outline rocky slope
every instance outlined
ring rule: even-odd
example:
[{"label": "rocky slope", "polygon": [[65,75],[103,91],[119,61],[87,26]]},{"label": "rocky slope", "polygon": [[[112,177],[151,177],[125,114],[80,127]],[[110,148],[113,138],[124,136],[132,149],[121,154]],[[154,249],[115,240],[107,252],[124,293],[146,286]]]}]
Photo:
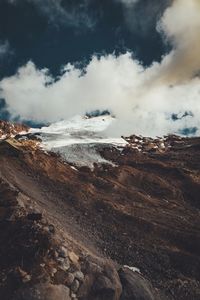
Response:
[{"label": "rocky slope", "polygon": [[63,299],[107,300],[150,299],[200,299],[200,216],[199,212],[200,176],[200,138],[183,138],[172,136],[155,140],[133,136],[125,139],[130,143],[121,149],[104,145],[99,149],[101,156],[113,164],[95,164],[93,171],[87,167],[75,167],[70,165],[57,154],[44,151],[40,148],[40,142],[32,135],[28,134],[23,138],[17,134],[15,138],[8,137],[0,142],[0,294],[3,300],[42,299],[46,300]]},{"label": "rocky slope", "polygon": [[13,137],[20,132],[28,132],[29,129],[28,126],[22,124],[12,123],[1,120],[0,121],[0,136],[1,140],[3,138]]}]

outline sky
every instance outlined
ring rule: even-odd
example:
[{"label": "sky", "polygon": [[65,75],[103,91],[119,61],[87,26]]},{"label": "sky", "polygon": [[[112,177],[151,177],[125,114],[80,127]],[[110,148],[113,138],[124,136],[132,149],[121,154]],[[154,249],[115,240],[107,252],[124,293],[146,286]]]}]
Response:
[{"label": "sky", "polygon": [[98,109],[103,110],[109,110],[116,118],[117,122],[109,130],[109,134],[116,135],[136,133],[146,135],[161,135],[171,133],[189,133],[199,135],[200,125],[200,86],[199,82],[200,66],[200,0],[194,0],[45,0],[0,0],[0,118],[15,120],[37,124],[55,122]]}]

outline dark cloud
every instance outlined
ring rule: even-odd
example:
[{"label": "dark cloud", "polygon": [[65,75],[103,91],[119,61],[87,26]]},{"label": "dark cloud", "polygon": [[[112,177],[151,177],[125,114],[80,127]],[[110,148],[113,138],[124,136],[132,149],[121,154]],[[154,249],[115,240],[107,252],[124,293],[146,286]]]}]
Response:
[{"label": "dark cloud", "polygon": [[[64,25],[81,29],[81,28],[94,29],[96,22],[96,16],[93,16],[89,8],[90,4],[90,0],[76,0],[76,2],[69,0],[24,0],[24,2],[30,3],[36,7],[38,11],[46,17],[50,23],[56,26]],[[22,0],[7,0],[8,3],[15,5],[22,4]]]},{"label": "dark cloud", "polygon": [[[4,67],[0,67],[0,79],[6,76],[13,75],[19,67],[25,64],[30,60],[33,61],[38,68],[49,68],[50,72],[55,76],[59,74],[60,67],[68,62],[74,63],[81,62],[88,62],[93,54],[126,53],[126,51],[133,51],[135,56],[145,65],[151,65],[152,61],[160,61],[166,49],[161,37],[153,26],[149,33],[146,36],[140,35],[139,30],[131,31],[126,23],[126,16],[124,12],[124,5],[116,0],[28,0],[0,0],[0,41],[8,40],[12,49],[14,49],[14,54],[11,61],[4,60]],[[147,19],[146,14],[143,19]]]}]

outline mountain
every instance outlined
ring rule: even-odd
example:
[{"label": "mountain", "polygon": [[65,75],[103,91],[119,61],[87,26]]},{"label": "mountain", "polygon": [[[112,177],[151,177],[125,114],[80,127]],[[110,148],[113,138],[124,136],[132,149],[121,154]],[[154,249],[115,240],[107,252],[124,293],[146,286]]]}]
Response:
[{"label": "mountain", "polygon": [[200,189],[200,137],[186,138],[178,136],[168,136],[161,138],[147,138],[135,135],[114,140],[106,135],[107,123],[113,121],[111,116],[101,116],[89,119],[77,117],[69,122],[64,121],[39,129],[30,129],[22,125],[13,125],[7,122],[1,123],[0,158],[0,294],[2,300],[49,300],[80,299],[84,300],[185,299],[200,299],[200,293],[200,205],[199,201]]},{"label": "mountain", "polygon": [[28,132],[29,129],[28,126],[21,124],[13,123],[13,124],[6,121],[0,120],[0,137],[1,139],[11,137],[13,137],[20,132],[24,132],[24,133]]}]

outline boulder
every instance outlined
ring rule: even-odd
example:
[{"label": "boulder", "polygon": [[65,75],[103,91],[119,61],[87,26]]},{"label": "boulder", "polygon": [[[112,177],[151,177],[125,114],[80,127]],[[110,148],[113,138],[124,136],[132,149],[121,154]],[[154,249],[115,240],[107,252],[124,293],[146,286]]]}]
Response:
[{"label": "boulder", "polygon": [[118,271],[119,275],[122,285],[122,293],[120,299],[121,300],[158,300],[158,298],[155,294],[153,290],[153,288],[148,280],[144,279],[141,275],[127,268],[123,268]]},{"label": "boulder", "polygon": [[63,300],[70,300],[70,290],[66,287],[63,285],[53,285],[48,283],[44,284],[38,284],[34,286],[26,288],[23,288],[17,291],[12,299],[13,300],[58,300],[56,299]]},{"label": "boulder", "polygon": [[118,274],[115,268],[111,262],[107,261],[105,261],[101,266],[97,265],[94,263],[89,263],[88,266],[87,273],[84,279],[84,281],[79,290],[78,294],[78,298],[82,300],[119,300],[121,295],[122,289]]}]

